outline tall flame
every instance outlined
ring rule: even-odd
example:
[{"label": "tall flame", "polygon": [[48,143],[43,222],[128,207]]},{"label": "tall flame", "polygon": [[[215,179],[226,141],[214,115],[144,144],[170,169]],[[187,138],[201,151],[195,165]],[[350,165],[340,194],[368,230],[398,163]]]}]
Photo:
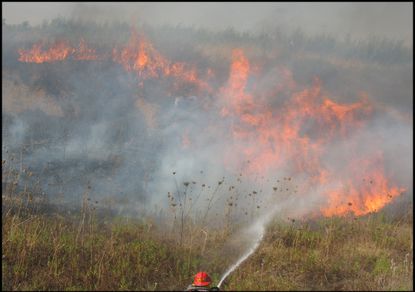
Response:
[{"label": "tall flame", "polygon": [[[253,100],[253,96],[247,89],[251,65],[241,49],[233,51],[228,83],[220,90],[224,105],[220,112],[223,118],[231,118],[233,143],[225,154],[225,162],[232,167],[242,168],[247,174],[267,175],[280,168],[286,169],[293,174],[307,174],[308,182],[299,187],[304,192],[308,192],[314,187],[325,187],[330,189],[324,193],[326,199],[321,212],[324,216],[343,215],[350,213],[357,215],[363,215],[380,209],[405,190],[392,185],[388,182],[383,169],[382,153],[367,159],[358,159],[346,167],[346,175],[337,171],[325,163],[323,157],[328,153],[331,143],[338,139],[344,139],[365,125],[365,121],[372,114],[372,105],[364,94],[358,101],[350,104],[338,103],[325,95],[318,77],[312,86],[293,93],[289,99],[284,102],[282,107],[273,110],[259,98]],[[370,185],[360,184],[358,178],[364,175],[371,178]],[[295,83],[285,71],[287,86],[293,88]],[[338,187],[334,189],[329,188],[336,180]],[[282,86],[278,85],[276,90],[283,91]]]},{"label": "tall flame", "polygon": [[[194,66],[181,62],[171,62],[156,50],[152,43],[147,40],[145,36],[139,34],[133,30],[130,38],[128,42],[124,47],[112,49],[112,60],[117,63],[121,64],[127,72],[135,72],[141,79],[162,78],[170,77],[174,78],[174,87],[179,88],[184,84],[190,84],[194,85],[196,89],[200,89],[209,92],[213,92],[209,85],[198,77],[198,72]],[[81,39],[77,47],[73,47],[66,41],[56,41],[49,49],[43,49],[44,45],[43,42],[35,43],[30,50],[18,49],[19,61],[30,63],[39,63],[63,61],[71,57],[75,61],[92,61],[101,59],[105,56],[99,56],[94,48],[88,47],[84,39]],[[211,76],[212,71],[208,70],[206,75]]]},{"label": "tall flame", "polygon": [[[291,175],[300,175],[309,179],[300,186],[301,191],[308,192],[313,189],[322,189],[324,200],[320,212],[325,216],[353,214],[358,216],[379,210],[405,190],[392,184],[385,173],[382,152],[364,157],[355,156],[353,160],[345,164],[340,170],[323,159],[330,153],[330,148],[334,141],[343,141],[365,126],[368,119],[372,114],[374,107],[367,96],[363,93],[355,102],[347,104],[336,101],[324,90],[320,79],[316,77],[312,85],[301,89],[294,80],[291,71],[286,68],[278,68],[279,77],[272,89],[260,93],[256,92],[255,82],[261,71],[257,64],[251,65],[247,57],[242,49],[233,49],[228,81],[216,93],[207,83],[215,78],[215,73],[208,67],[204,80],[199,77],[200,73],[194,65],[183,62],[173,62],[163,56],[145,36],[133,31],[126,45],[112,49],[111,61],[121,65],[124,70],[138,76],[140,88],[149,79],[166,79],[173,80],[173,90],[179,89],[184,85],[193,85],[199,92],[212,93],[219,97],[220,115],[228,124],[231,143],[224,150],[225,165],[231,169],[241,169],[248,174],[268,175],[282,168]],[[88,47],[84,39],[81,39],[78,46],[74,48],[64,41],[57,41],[48,49],[43,49],[43,43],[37,43],[29,50],[19,49],[19,61],[37,63],[62,61],[70,58],[76,61],[89,61],[102,59],[93,48]],[[182,135],[182,148],[190,149],[192,140],[187,131]],[[138,100],[138,107],[143,110],[148,107],[143,100]],[[277,100],[280,106],[270,106]],[[148,119],[152,121],[154,115],[150,114]]]},{"label": "tall flame", "polygon": [[[114,48],[112,52],[112,58],[114,62],[121,64],[126,71],[131,72],[136,72],[139,77],[143,79],[172,77],[175,78],[176,82],[182,82],[193,84],[202,89],[210,91],[210,88],[207,83],[198,78],[196,68],[193,66],[180,62],[172,62],[159,53],[149,41],[142,35],[140,35],[133,30],[130,39],[124,48]],[[176,87],[180,85],[176,83]]]}]

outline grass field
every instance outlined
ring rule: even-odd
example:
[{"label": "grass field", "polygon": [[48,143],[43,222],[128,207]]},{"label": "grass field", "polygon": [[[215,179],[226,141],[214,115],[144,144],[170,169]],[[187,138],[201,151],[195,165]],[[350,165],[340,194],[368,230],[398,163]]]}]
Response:
[{"label": "grass field", "polygon": [[[386,195],[376,209],[403,194],[413,203],[412,157],[413,51],[401,41],[377,38],[357,39],[322,34],[313,36],[298,30],[291,32],[278,29],[250,34],[230,29],[211,31],[195,27],[136,25],[127,22],[101,23],[60,18],[39,25],[3,23],[3,92],[2,229],[2,290],[184,290],[199,270],[208,272],[216,285],[224,273],[245,251],[248,240],[239,234],[276,205],[282,212],[268,226],[258,249],[227,278],[221,288],[227,290],[413,290],[413,208],[404,202],[390,213],[385,210],[360,217],[353,216],[298,219],[287,218],[289,213],[319,212],[326,191],[338,196],[346,208]],[[310,194],[301,191],[301,181]]]},{"label": "grass field", "polygon": [[[90,208],[85,208],[71,215],[56,211],[40,212],[30,208],[30,203],[9,203],[3,196],[2,225],[2,290],[183,290],[192,280],[193,275],[200,270],[208,271],[216,284],[233,259],[225,257],[223,249],[230,235],[228,230],[209,230],[202,234],[196,226],[186,225],[182,245],[177,233],[147,219],[136,219],[99,215]],[[256,252],[235,271],[224,283],[223,290],[413,290],[413,250],[412,211],[408,211],[407,215],[399,218],[390,218],[381,213],[359,218],[325,218],[300,222],[275,220],[268,228],[264,239]]]}]

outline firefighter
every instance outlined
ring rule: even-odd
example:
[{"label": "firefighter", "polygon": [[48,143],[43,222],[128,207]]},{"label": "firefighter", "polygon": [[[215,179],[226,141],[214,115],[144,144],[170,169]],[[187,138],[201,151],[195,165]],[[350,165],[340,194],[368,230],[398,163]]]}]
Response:
[{"label": "firefighter", "polygon": [[189,285],[186,291],[218,291],[220,290],[216,287],[210,287],[211,285],[211,279],[209,275],[205,272],[200,272],[195,275],[194,279],[193,284]]}]

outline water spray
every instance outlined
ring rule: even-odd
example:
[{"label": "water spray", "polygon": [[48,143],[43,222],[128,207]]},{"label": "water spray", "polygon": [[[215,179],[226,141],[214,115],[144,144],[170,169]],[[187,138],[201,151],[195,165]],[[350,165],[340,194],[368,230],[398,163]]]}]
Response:
[{"label": "water spray", "polygon": [[243,262],[251,255],[253,254],[258,247],[263,237],[265,229],[263,225],[259,227],[259,234],[258,238],[254,241],[253,245],[239,258],[237,262],[228,269],[222,277],[217,287],[220,288],[221,285],[226,278]]},{"label": "water spray", "polygon": [[265,227],[271,220],[274,216],[276,212],[282,208],[282,205],[275,205],[272,209],[261,217],[248,229],[248,233],[252,234],[252,236],[257,238],[255,240],[246,252],[238,259],[236,263],[231,266],[224,274],[220,280],[217,286],[219,288],[227,277],[248,258],[255,252],[263,238],[265,233]]}]

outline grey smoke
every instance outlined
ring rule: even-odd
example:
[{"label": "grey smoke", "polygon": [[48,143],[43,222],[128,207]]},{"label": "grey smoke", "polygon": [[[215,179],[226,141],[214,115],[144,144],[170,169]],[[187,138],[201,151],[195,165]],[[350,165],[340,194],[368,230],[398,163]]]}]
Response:
[{"label": "grey smoke", "polygon": [[[384,151],[387,174],[408,189],[407,194],[412,194],[412,114],[412,61],[412,55],[393,47],[383,55],[379,53],[390,43],[377,42],[367,55],[360,55],[366,46],[344,42],[342,34],[351,32],[357,38],[385,32],[393,34],[394,29],[401,31],[398,40],[406,40],[407,27],[392,27],[393,19],[400,17],[408,23],[412,21],[412,14],[407,16],[407,5],[377,4],[349,4],[341,6],[318,4],[278,4],[272,9],[266,4],[240,4],[237,9],[229,3],[219,4],[174,4],[120,4],[76,4],[51,4],[49,14],[56,8],[57,13],[79,21],[130,20],[125,18],[136,15],[138,23],[147,21],[151,26],[140,26],[148,35],[159,51],[171,58],[197,64],[201,72],[209,66],[215,67],[218,76],[210,85],[215,88],[214,94],[196,93],[185,86],[172,97],[169,80],[145,80],[143,89],[138,87],[139,79],[111,62],[75,62],[67,61],[50,64],[26,64],[17,62],[17,47],[29,48],[36,38],[28,27],[14,33],[10,27],[4,28],[3,77],[5,99],[20,98],[14,91],[21,87],[46,91],[45,97],[39,97],[41,101],[55,101],[64,115],[53,115],[53,107],[27,108],[21,113],[11,113],[8,107],[3,109],[3,157],[8,158],[7,149],[16,153],[34,141],[47,141],[24,151],[24,164],[42,175],[42,187],[50,194],[63,193],[68,200],[77,202],[87,189],[98,200],[114,199],[119,210],[149,211],[151,206],[168,207],[166,196],[170,191],[178,201],[185,191],[202,195],[194,207],[194,215],[201,216],[206,208],[206,202],[215,191],[210,215],[215,219],[215,213],[226,209],[229,187],[236,186],[233,197],[238,196],[240,208],[232,218],[248,221],[252,219],[243,216],[243,209],[252,210],[256,217],[267,213],[274,204],[284,204],[284,215],[301,216],[319,208],[324,190],[317,187],[306,194],[291,194],[292,186],[276,195],[272,191],[276,180],[292,173],[292,166],[275,170],[262,177],[242,177],[241,183],[236,179],[243,170],[224,167],[224,150],[232,151],[233,144],[244,143],[232,140],[233,119],[223,119],[219,113],[223,105],[217,90],[226,84],[229,72],[230,57],[221,55],[209,48],[243,47],[249,53],[253,43],[261,49],[247,54],[252,64],[274,51],[283,54],[278,58],[268,58],[259,80],[249,79],[247,90],[262,97],[275,114],[283,115],[282,107],[293,93],[286,89],[277,96],[271,93],[277,85],[286,86],[281,67],[285,66],[292,71],[300,88],[309,87],[315,75],[320,76],[323,86],[334,100],[347,103],[356,101],[360,91],[368,92],[375,104],[385,104],[375,111],[375,116],[363,130],[354,132],[348,139],[333,141],[323,162],[329,169],[345,175],[342,170],[353,155],[350,145],[357,141],[359,153],[363,156],[378,148]],[[110,24],[108,29],[101,29],[99,33],[90,33],[97,46],[126,43],[130,34],[128,25]],[[46,36],[57,39],[67,34],[76,39],[88,31],[71,28],[58,18],[51,27],[59,28]],[[309,35],[328,32],[329,27],[337,28],[340,35],[332,41],[322,38],[312,42],[296,30],[297,25]],[[361,69],[348,69],[348,65],[326,62],[327,57],[360,61],[366,66]],[[367,28],[352,26],[355,17],[378,19],[379,26]],[[197,19],[200,25],[217,31],[211,34],[182,26],[156,26],[166,23],[177,24],[179,19],[183,25],[194,25]],[[12,23],[13,17],[22,17],[24,10],[18,12],[18,4],[7,3],[2,6],[17,9],[14,14],[5,9],[6,23]],[[262,36],[233,33],[221,30],[228,27],[271,34]],[[156,126],[150,128],[148,120],[152,114],[136,101],[142,98],[153,109]],[[275,14],[280,21],[276,23],[287,36],[277,40],[272,24]],[[217,21],[199,17],[204,8],[214,10]],[[294,183],[307,182],[307,172],[293,178]],[[190,139],[190,147],[182,147],[183,134]],[[387,8],[391,11],[387,22],[380,22]],[[135,12],[139,13],[116,19],[126,11]],[[255,200],[247,195],[254,190],[259,194]],[[373,11],[365,16],[357,7]],[[313,125],[307,125],[303,132],[313,132]],[[182,183],[196,181],[186,189]],[[305,52],[312,54],[307,58],[300,58]],[[390,30],[382,30],[382,25],[388,26]],[[248,26],[239,25],[248,20]],[[226,20],[224,14],[230,15]]]},{"label": "grey smoke", "polygon": [[28,21],[32,24],[40,24],[45,20],[51,20],[59,16],[86,21],[98,21],[102,22],[123,21],[138,23],[149,23],[153,25],[178,25],[200,27],[215,30],[221,30],[231,28],[241,31],[259,31],[274,29],[278,27],[284,30],[293,30],[300,28],[311,34],[318,34],[327,33],[342,38],[349,36],[360,39],[364,39],[372,36],[385,37],[393,39],[404,40],[406,44],[413,45],[413,3],[408,2],[388,3],[381,2],[357,3],[309,3],[305,2],[287,3],[244,2],[240,3],[194,3],[190,2],[184,3],[146,2],[140,3],[109,3],[105,2],[85,3],[31,3],[27,2],[15,3],[2,2],[3,16],[7,23],[14,24]]}]

